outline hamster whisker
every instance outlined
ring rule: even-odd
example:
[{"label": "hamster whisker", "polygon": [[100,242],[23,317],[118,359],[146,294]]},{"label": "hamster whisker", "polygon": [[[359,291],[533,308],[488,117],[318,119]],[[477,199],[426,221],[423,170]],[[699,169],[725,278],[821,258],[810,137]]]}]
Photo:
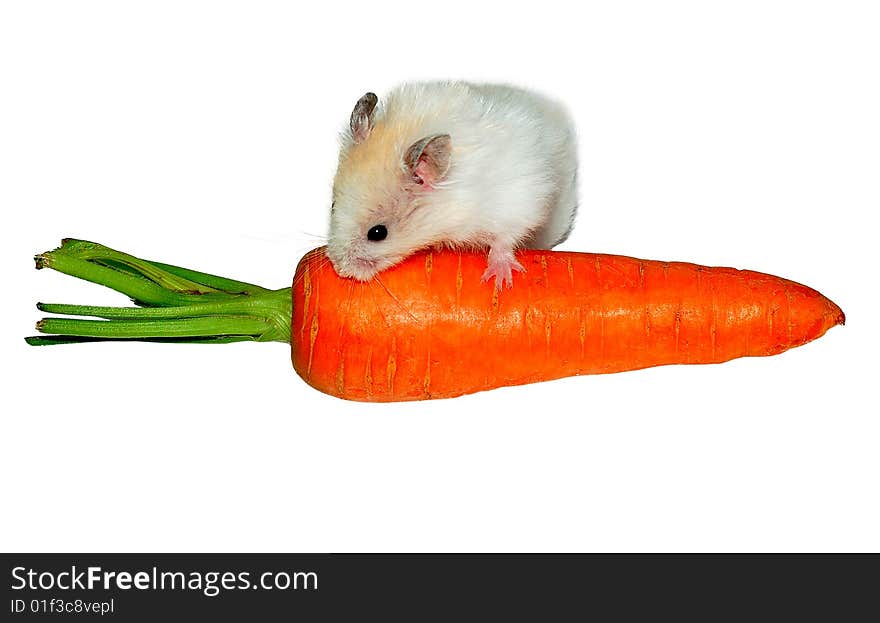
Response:
[{"label": "hamster whisker", "polygon": [[388,288],[379,278],[378,274],[373,277],[373,281],[379,284],[388,295],[397,305],[397,306],[413,320],[419,323],[419,319],[408,309],[404,306],[401,302]]},{"label": "hamster whisker", "polygon": [[[322,271],[330,262],[326,255],[322,255],[319,259],[316,265],[309,266],[309,272],[314,273]],[[293,281],[292,286],[295,289],[302,281],[305,277],[306,272],[302,271],[301,273],[297,274]]]},{"label": "hamster whisker", "polygon": [[300,234],[309,238],[326,243],[328,240],[328,236],[325,234],[316,234],[306,231],[300,230]]},{"label": "hamster whisker", "polygon": [[[382,307],[379,305],[378,298],[371,295],[369,298],[376,312],[382,319],[385,326],[389,326],[389,323]],[[367,282],[362,283],[367,287],[372,288],[375,286],[376,278],[374,278]]]},{"label": "hamster whisker", "polygon": [[[339,335],[339,342],[342,343],[343,332],[345,328],[346,320],[350,313],[352,297],[355,286],[355,281],[351,280],[349,284],[344,310],[340,318]],[[343,309],[341,305],[339,309]]]}]

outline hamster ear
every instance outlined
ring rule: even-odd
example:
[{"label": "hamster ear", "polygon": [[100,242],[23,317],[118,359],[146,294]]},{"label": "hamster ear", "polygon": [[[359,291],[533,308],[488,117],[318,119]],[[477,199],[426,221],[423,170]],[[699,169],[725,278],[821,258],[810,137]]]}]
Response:
[{"label": "hamster ear", "polygon": [[373,92],[368,92],[358,100],[351,114],[350,121],[350,126],[353,139],[355,143],[360,143],[366,139],[372,127],[372,116],[379,99]]},{"label": "hamster ear", "polygon": [[404,163],[417,183],[430,186],[444,179],[450,167],[451,151],[451,138],[449,134],[438,134],[423,138],[413,144],[407,151],[404,157]]}]

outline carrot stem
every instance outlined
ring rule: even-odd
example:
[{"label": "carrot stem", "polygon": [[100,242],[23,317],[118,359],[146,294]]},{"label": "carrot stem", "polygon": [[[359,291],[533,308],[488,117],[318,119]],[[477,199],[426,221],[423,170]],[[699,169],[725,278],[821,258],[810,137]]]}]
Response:
[{"label": "carrot stem", "polygon": [[256,285],[176,266],[153,261],[146,261],[150,264],[168,272],[229,293],[239,293],[252,294],[269,292],[269,290]]},{"label": "carrot stem", "polygon": [[46,318],[37,323],[37,330],[51,335],[25,338],[30,345],[49,345],[111,340],[134,340],[202,343],[226,343],[236,341],[290,341],[291,289],[270,290],[252,284],[171,265],[144,260],[88,241],[65,239],[59,248],[36,256],[36,268],[49,268],[111,288],[132,298],[139,307],[119,307],[38,303],[37,308],[47,313],[98,318],[105,320]]},{"label": "carrot stem", "polygon": [[186,337],[166,338],[162,337],[152,338],[138,338],[134,340],[127,340],[123,338],[105,338],[78,336],[47,335],[49,336],[29,336],[24,339],[29,345],[38,346],[95,342],[130,341],[158,343],[170,343],[223,344],[242,341],[256,341],[253,336],[230,336]]},{"label": "carrot stem", "polygon": [[196,303],[183,306],[163,307],[123,307],[38,303],[37,308],[41,311],[54,314],[94,317],[109,319],[133,319],[144,320],[167,319],[220,315],[248,314],[257,312],[264,307],[267,297],[245,296],[224,301],[209,303]]},{"label": "carrot stem", "polygon": [[230,316],[212,316],[199,318],[166,319],[161,322],[130,320],[93,320],[58,318],[48,318],[40,320],[37,324],[37,331],[58,335],[67,335],[83,337],[100,337],[132,339],[154,337],[189,337],[235,335],[261,335],[270,329],[267,321],[257,318]]}]

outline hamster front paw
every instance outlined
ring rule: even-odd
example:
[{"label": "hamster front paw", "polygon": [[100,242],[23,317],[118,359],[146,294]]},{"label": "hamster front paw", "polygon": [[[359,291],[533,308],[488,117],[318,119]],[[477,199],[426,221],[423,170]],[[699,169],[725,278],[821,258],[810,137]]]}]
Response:
[{"label": "hamster front paw", "polygon": [[485,282],[495,277],[495,286],[497,290],[501,290],[504,286],[511,287],[513,281],[512,274],[513,270],[524,272],[524,268],[516,259],[512,248],[508,247],[500,248],[496,246],[491,246],[488,256],[488,266],[482,276],[481,282]]}]

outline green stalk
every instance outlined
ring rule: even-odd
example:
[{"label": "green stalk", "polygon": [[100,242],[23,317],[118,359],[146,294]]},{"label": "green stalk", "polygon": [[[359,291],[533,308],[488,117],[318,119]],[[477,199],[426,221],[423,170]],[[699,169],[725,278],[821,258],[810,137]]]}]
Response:
[{"label": "green stalk", "polygon": [[29,336],[24,339],[29,345],[39,346],[95,342],[130,341],[161,343],[174,343],[223,344],[242,341],[257,341],[251,336],[231,336],[209,337],[165,338],[138,338],[134,340],[122,338],[105,338],[77,336],[65,336],[52,335],[48,336]]},{"label": "green stalk", "polygon": [[164,337],[195,337],[229,335],[243,335],[262,334],[270,330],[268,322],[258,318],[227,316],[213,316],[201,318],[166,319],[161,322],[152,321],[124,320],[107,321],[59,318],[48,318],[38,321],[36,328],[40,332],[64,336],[91,337],[104,337],[130,339]]},{"label": "green stalk", "polygon": [[178,276],[183,277],[228,293],[238,293],[253,294],[269,292],[271,291],[256,285],[196,271],[180,267],[157,262],[149,261],[149,263],[156,267]]},{"label": "green stalk", "polygon": [[111,288],[130,297],[138,307],[117,307],[37,303],[38,309],[51,314],[100,318],[105,320],[92,320],[46,317],[36,324],[37,331],[51,335],[25,338],[30,345],[45,345],[124,340],[200,343],[227,343],[237,341],[274,341],[289,342],[292,305],[290,288],[271,290],[252,284],[162,263],[143,260],[92,242],[66,238],[58,249],[35,256],[37,269],[49,268]]}]

